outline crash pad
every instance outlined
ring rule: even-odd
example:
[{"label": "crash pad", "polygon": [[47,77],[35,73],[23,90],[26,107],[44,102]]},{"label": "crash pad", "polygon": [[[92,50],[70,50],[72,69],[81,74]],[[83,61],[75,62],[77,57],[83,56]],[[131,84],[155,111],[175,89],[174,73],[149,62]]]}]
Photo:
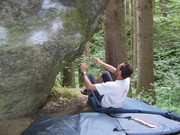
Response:
[{"label": "crash pad", "polygon": [[80,114],[68,116],[40,117],[31,124],[21,135],[162,135],[175,133],[179,133],[180,131],[180,122],[175,121],[156,114],[136,113],[123,113],[119,114],[115,117],[112,117],[106,114],[102,113],[80,113]]}]

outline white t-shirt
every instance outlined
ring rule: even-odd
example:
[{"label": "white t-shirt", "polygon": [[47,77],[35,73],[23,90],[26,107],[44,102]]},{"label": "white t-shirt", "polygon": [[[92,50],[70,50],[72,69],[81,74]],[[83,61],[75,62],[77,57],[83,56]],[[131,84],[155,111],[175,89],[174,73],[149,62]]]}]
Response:
[{"label": "white t-shirt", "polygon": [[109,107],[118,108],[122,106],[124,101],[126,98],[129,90],[130,84],[130,79],[129,77],[123,80],[117,80],[104,83],[96,84],[95,85],[96,88],[100,95],[104,95],[101,102],[102,106],[102,107],[109,108]]}]

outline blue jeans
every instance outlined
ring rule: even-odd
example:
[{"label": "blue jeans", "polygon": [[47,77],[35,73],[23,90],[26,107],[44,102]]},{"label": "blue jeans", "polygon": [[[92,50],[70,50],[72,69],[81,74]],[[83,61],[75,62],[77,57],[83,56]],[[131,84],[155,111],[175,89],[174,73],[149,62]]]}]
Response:
[{"label": "blue jeans", "polygon": [[[112,78],[109,72],[110,71],[104,71],[102,74],[103,83],[104,82],[112,81]],[[93,75],[89,74],[87,76],[90,81],[92,84],[96,84],[96,80]],[[103,97],[103,95],[100,95],[98,91],[91,91],[91,93],[94,92],[97,99],[101,102],[101,101]]]}]

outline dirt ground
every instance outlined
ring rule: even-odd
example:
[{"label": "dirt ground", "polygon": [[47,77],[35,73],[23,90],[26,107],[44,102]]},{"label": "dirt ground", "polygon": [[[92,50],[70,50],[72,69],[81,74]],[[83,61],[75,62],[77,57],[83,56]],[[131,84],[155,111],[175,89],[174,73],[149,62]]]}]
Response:
[{"label": "dirt ground", "polygon": [[87,103],[87,96],[82,95],[80,92],[83,89],[73,89],[73,91],[75,91],[78,93],[76,98],[71,101],[66,103],[61,106],[57,107],[53,107],[50,103],[51,103],[51,100],[47,100],[46,102],[40,110],[35,114],[24,117],[22,117],[11,119],[1,120],[0,123],[0,135],[20,135],[35,119],[40,116],[61,116],[72,115],[85,112],[92,112],[94,111],[89,103]]}]

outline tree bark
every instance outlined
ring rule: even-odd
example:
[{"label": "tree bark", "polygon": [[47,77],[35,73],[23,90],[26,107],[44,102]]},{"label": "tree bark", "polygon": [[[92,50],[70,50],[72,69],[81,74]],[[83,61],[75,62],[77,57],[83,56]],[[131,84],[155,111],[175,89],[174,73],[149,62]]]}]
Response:
[{"label": "tree bark", "polygon": [[79,75],[78,73],[79,83],[79,87],[82,88],[84,86],[82,74],[81,70],[79,69],[78,71]]},{"label": "tree bark", "polygon": [[68,64],[67,65],[63,70],[63,79],[62,86],[65,87],[75,87],[75,83],[74,68],[74,63],[72,62]]},{"label": "tree bark", "polygon": [[90,50],[89,43],[88,41],[85,45],[84,55],[85,57],[85,62],[87,66],[87,73],[90,69]]},{"label": "tree bark", "polygon": [[125,20],[125,9],[124,0],[111,0],[106,10],[106,14],[105,12],[106,17],[104,27],[105,25],[105,58],[107,63],[115,67],[117,67],[117,65],[123,62],[128,60],[127,55],[126,37]]},{"label": "tree bark", "polygon": [[[134,23],[133,25],[134,21],[133,18],[134,20],[133,16],[134,18],[134,7],[132,6],[134,6],[133,2],[135,1],[131,0],[129,2],[129,7],[130,17],[129,15],[130,19],[130,26],[129,24],[130,30],[130,39],[131,37],[130,44],[132,54],[131,52],[130,55],[130,62],[132,66],[133,64],[133,42],[134,30],[133,32],[134,28],[133,27]],[[128,95],[128,97],[132,97],[133,95],[132,89],[130,89]],[[133,85],[135,88],[136,84],[135,86],[133,81]]]},{"label": "tree bark", "polygon": [[[84,49],[83,53],[84,57],[84,61],[86,64],[87,68],[86,73],[87,71],[87,74],[90,69],[90,51],[89,42],[88,42],[84,45]],[[79,82],[79,86],[81,89],[84,85],[82,74],[80,70],[81,69],[78,70],[79,74],[78,76]]]},{"label": "tree bark", "polygon": [[136,0],[134,0],[133,3],[133,64],[132,64],[134,69],[138,68],[137,67],[137,20],[136,5]]},{"label": "tree bark", "polygon": [[137,41],[138,59],[137,66],[138,72],[137,70],[138,80],[137,85],[139,89],[137,90],[137,94],[140,94],[140,90],[142,92],[141,97],[147,98],[147,97],[152,101],[147,101],[153,104],[155,103],[155,92],[151,89],[153,89],[152,83],[154,82],[153,67],[153,14],[152,10],[153,6],[152,0],[138,0],[137,3]]},{"label": "tree bark", "polygon": [[167,17],[168,14],[167,14],[165,6],[166,7],[168,3],[168,0],[161,0],[162,6],[161,5],[162,11],[162,17]]},{"label": "tree bark", "polygon": [[125,3],[125,9],[126,21],[126,25],[130,25],[131,21],[131,9],[130,0],[126,0]]}]

